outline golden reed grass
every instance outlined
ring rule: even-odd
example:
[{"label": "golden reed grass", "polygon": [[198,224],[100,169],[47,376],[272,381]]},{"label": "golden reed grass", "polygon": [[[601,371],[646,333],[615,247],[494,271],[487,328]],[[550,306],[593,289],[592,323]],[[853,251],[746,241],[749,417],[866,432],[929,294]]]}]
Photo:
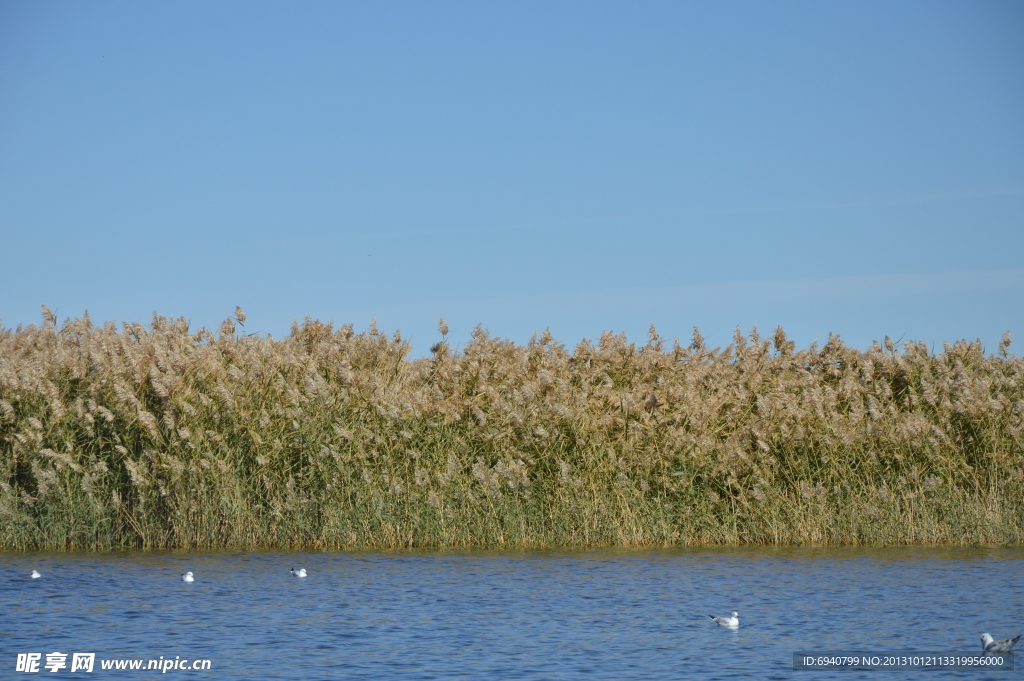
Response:
[{"label": "golden reed grass", "polygon": [[409,359],[409,343],[371,327],[365,334],[308,319],[283,340],[239,334],[241,309],[214,334],[155,314],[151,324],[93,325],[87,316],[58,325],[48,309],[42,325],[0,332],[0,548],[217,547],[322,547],[668,545],[719,543],[1020,543],[1024,534],[1024,361],[1008,352],[1009,337],[988,357],[978,343],[957,342],[936,355],[922,343],[876,343],[866,351],[845,347],[839,338],[798,351],[779,328],[771,339],[739,333],[726,349],[709,349],[695,329],[691,345],[666,344],[653,329],[645,346],[609,333],[569,350],[546,333],[521,346],[478,330],[460,352],[441,340],[424,359]]}]

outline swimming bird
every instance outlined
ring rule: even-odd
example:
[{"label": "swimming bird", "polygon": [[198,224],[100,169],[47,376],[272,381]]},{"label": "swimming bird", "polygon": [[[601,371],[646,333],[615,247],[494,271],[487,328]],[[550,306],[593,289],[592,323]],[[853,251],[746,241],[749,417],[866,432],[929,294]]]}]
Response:
[{"label": "swimming bird", "polygon": [[38,571],[33,569],[31,574],[31,578],[35,579],[41,577],[41,575]]},{"label": "swimming bird", "polygon": [[181,575],[181,580],[185,582],[194,582],[193,572],[189,571]]},{"label": "swimming bird", "polygon": [[1009,653],[1021,636],[1019,635],[1011,639],[1007,639],[999,641],[995,641],[989,633],[982,633],[981,638],[983,652]]},{"label": "swimming bird", "polygon": [[731,617],[722,617],[708,616],[712,619],[720,626],[730,628],[738,628],[739,624],[738,612],[733,611]]},{"label": "swimming bird", "polygon": [[291,574],[297,577],[304,578],[307,576],[306,569],[301,567],[297,572],[293,567],[290,571]]}]

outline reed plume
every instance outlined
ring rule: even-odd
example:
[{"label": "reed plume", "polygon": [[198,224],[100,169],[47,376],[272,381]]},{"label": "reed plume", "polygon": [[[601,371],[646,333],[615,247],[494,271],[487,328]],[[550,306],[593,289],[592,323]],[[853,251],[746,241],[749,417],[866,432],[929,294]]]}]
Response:
[{"label": "reed plume", "polygon": [[1009,352],[1009,334],[988,357],[979,342],[956,341],[935,354],[922,342],[895,343],[887,338],[865,350],[847,347],[838,336],[799,351],[780,326],[769,339],[738,331],[728,347],[711,349],[695,327],[690,344],[667,343],[652,325],[644,346],[609,332],[569,349],[545,331],[521,346],[477,328],[461,351],[449,347],[444,319],[438,325],[443,338],[426,358],[409,359],[410,346],[400,335],[306,320],[282,340],[234,333],[246,318],[240,307],[216,332],[189,330],[187,320],[154,316],[150,324],[93,325],[87,315],[58,325],[45,306],[42,325],[0,331],[0,548],[216,547],[326,547],[630,545],[733,543],[1021,543],[1024,532],[1024,362]]}]

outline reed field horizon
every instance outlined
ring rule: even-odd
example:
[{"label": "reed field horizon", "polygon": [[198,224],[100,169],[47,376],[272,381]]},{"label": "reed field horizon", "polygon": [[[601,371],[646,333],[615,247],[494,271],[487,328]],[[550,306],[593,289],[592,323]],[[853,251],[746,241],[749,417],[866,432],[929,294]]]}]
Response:
[{"label": "reed field horizon", "polygon": [[282,339],[245,334],[241,308],[216,330],[190,330],[186,319],[153,315],[151,323],[95,324],[86,315],[60,324],[44,305],[42,324],[0,331],[0,549],[43,550],[142,548],[507,548],[706,545],[1021,544],[1024,540],[1024,360],[1009,351],[1010,333],[989,356],[979,342],[957,341],[934,353],[924,342],[877,341],[865,350],[845,346],[838,336],[799,350],[780,327],[769,337],[738,331],[725,348],[709,348],[696,328],[689,344],[665,340],[653,327],[642,346],[612,332],[569,348],[546,332],[521,345],[478,328],[462,348],[452,348],[444,319],[429,356],[415,359],[402,335],[306,319]]}]

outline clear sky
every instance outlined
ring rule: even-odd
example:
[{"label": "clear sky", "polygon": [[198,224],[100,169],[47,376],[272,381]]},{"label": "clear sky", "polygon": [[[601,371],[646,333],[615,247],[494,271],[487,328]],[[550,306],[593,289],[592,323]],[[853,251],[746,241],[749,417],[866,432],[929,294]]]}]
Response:
[{"label": "clear sky", "polygon": [[768,335],[780,324],[801,347],[832,332],[859,348],[884,337],[943,342],[980,338],[991,352],[1007,329],[1024,348],[1024,2],[206,2],[16,2],[0,1],[0,323],[6,327],[39,322],[41,303],[63,318],[148,322],[154,311],[214,328],[240,304],[248,315],[246,331],[285,336],[293,319],[312,318],[402,332],[421,356],[438,339],[437,318],[447,318],[455,345],[464,344],[477,324],[520,343],[546,328],[569,346],[609,329],[645,343],[648,326],[688,343],[695,324],[713,345],[727,344],[736,325]]}]

